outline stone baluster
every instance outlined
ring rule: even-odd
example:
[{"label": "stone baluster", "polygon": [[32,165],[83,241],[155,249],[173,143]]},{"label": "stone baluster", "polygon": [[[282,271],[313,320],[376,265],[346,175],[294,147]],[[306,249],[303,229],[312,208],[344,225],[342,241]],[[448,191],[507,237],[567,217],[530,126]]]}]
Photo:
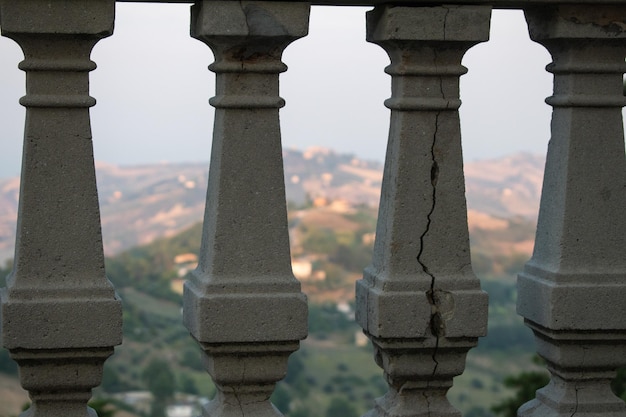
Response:
[{"label": "stone baluster", "polygon": [[279,115],[279,110],[285,103],[279,96],[279,74],[287,69],[281,61],[282,52],[288,44],[307,34],[310,4],[306,3],[251,1],[201,1],[192,7],[192,36],[207,44],[214,53],[215,61],[209,68],[216,73],[216,96],[209,101],[216,108],[203,237],[199,266],[185,286],[184,301],[184,323],[203,349],[205,365],[217,387],[217,397],[204,409],[205,416],[281,416],[269,400],[276,382],[285,376],[288,356],[296,350],[307,333],[307,301],[291,271]]},{"label": "stone baluster", "polygon": [[466,352],[486,333],[487,297],[471,269],[459,120],[459,77],[467,71],[461,64],[462,55],[472,46],[488,39],[491,8],[487,6],[403,7],[379,6],[367,14],[367,39],[385,49],[392,61],[385,71],[392,76],[392,97],[384,103],[392,112],[373,262],[365,271],[363,279],[357,282],[357,320],[374,344],[376,362],[382,367],[390,388],[387,394],[378,401],[368,416],[460,416],[445,397],[453,378],[464,371]]},{"label": "stone baluster", "polygon": [[617,367],[626,365],[626,255],[626,166],[621,108],[626,102],[622,92],[622,75],[626,70],[626,9],[622,6],[613,7],[594,5],[541,7],[525,10],[531,38],[548,49],[554,61],[546,68],[554,74],[554,94],[545,101],[554,107],[534,253],[518,278],[518,311],[535,334],[539,356],[544,358],[551,375],[550,384],[538,391],[536,399],[519,408],[518,416],[626,416],[626,407],[609,389]]},{"label": "stone baluster", "polygon": [[19,67],[26,72],[26,94],[19,102],[26,107],[26,117],[17,236],[13,271],[0,295],[3,343],[20,366],[21,385],[31,394],[32,406],[24,415],[40,417],[78,417],[95,416],[95,412],[87,407],[92,388],[100,383],[103,363],[121,341],[121,304],[105,275],[98,202],[93,157],[89,109],[96,101],[88,95],[89,74],[96,66],[90,59],[90,52],[98,40],[112,34],[115,2],[111,0],[70,1],[24,0],[3,0],[0,5],[2,35],[17,41],[26,56]]}]

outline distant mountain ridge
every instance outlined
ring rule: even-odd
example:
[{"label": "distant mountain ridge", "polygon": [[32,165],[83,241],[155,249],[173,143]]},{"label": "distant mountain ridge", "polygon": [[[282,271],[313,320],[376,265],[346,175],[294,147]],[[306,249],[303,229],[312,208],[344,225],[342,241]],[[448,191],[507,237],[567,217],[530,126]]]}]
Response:
[{"label": "distant mountain ridge", "polygon": [[[201,220],[203,215],[208,177],[208,163],[194,163],[174,164],[165,163],[137,166],[119,166],[98,162],[96,164],[105,254],[111,255],[133,246],[147,243],[160,236],[170,236]],[[544,160],[541,156],[525,153],[519,153],[501,158],[465,163],[466,188],[470,225],[480,223],[482,227],[498,227],[498,218],[505,219],[519,216],[535,222],[542,182]],[[351,155],[339,154],[327,148],[311,148],[304,151],[288,149],[283,150],[287,201],[300,205],[308,200],[321,199],[329,201],[341,200],[350,205],[377,206],[382,182],[382,164],[359,159]],[[19,188],[19,178],[0,179],[0,260],[13,257]]]},{"label": "distant mountain ridge", "polygon": [[466,163],[464,169],[466,180],[466,198],[469,209],[495,216],[505,218],[520,216],[536,222],[543,179],[545,157],[529,153],[517,153],[505,157]]}]

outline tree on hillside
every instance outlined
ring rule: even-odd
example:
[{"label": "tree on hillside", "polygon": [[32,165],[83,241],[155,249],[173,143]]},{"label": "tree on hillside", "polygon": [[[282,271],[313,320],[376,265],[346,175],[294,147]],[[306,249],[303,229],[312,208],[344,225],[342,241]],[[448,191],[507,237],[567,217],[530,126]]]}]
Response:
[{"label": "tree on hillside", "polygon": [[165,360],[156,358],[151,360],[142,373],[142,378],[148,389],[152,394],[154,398],[151,410],[150,417],[164,417],[166,404],[174,396],[175,388],[175,377],[168,364]]},{"label": "tree on hillside", "polygon": [[179,387],[179,391],[185,393],[193,395],[200,395],[194,379],[185,373],[181,373],[179,376],[179,381],[178,383]]},{"label": "tree on hillside", "polygon": [[276,386],[274,391],[271,396],[270,400],[274,405],[277,408],[284,414],[288,412],[290,408],[290,405],[292,400],[291,396],[288,391],[283,385],[284,384],[280,383],[276,385]]},{"label": "tree on hillside", "polygon": [[327,409],[326,417],[358,417],[358,413],[356,409],[350,402],[345,399],[341,397],[333,397]]},{"label": "tree on hillside", "polygon": [[518,408],[525,403],[535,398],[535,392],[544,386],[549,382],[550,378],[547,372],[543,371],[529,371],[516,375],[506,377],[503,382],[504,386],[515,390],[514,396],[505,399],[491,407],[491,411],[497,415],[504,417],[516,417]]}]

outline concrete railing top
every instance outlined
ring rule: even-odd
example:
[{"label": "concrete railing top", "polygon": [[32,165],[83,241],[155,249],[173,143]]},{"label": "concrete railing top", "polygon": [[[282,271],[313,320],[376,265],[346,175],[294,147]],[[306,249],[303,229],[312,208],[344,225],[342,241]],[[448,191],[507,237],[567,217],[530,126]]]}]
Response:
[{"label": "concrete railing top", "polygon": [[[626,5],[626,1],[622,0],[447,0],[444,2],[435,2],[428,0],[395,0],[391,1],[381,0],[314,0],[309,3],[315,5],[338,6],[372,6],[382,4],[405,5],[403,6],[414,5],[418,6],[423,5],[445,4],[490,5],[497,9],[520,9],[535,5],[547,5],[551,4],[555,5],[564,4],[585,4]],[[182,3],[193,4],[195,1],[187,0],[116,0],[120,2],[151,3]]]}]

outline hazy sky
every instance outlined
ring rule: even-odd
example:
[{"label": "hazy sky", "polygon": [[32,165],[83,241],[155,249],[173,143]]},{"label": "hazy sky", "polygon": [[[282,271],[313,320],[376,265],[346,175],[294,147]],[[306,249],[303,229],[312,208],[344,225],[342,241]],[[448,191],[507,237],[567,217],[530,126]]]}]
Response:
[{"label": "hazy sky", "polygon": [[[207,101],[214,93],[214,75],[206,69],[212,61],[212,53],[206,45],[189,37],[189,5],[118,3],[115,34],[97,44],[92,56],[99,68],[91,74],[91,93],[99,102],[92,110],[92,126],[96,160],[120,164],[209,160],[213,111]],[[389,61],[382,48],[365,41],[365,8],[312,7],[309,36],[288,46],[283,59],[290,69],[281,76],[281,95],[288,105],[280,111],[284,146],[303,149],[310,146],[321,145],[369,159],[383,160],[390,112],[382,103],[390,95],[390,77],[382,71]],[[543,69],[550,60],[545,49],[529,40],[522,13],[517,11],[493,11],[490,41],[476,46],[469,51],[463,62],[470,70],[461,80],[463,148],[466,160],[491,158],[522,150],[545,154],[549,133],[550,108],[543,101],[551,92],[551,76]],[[24,94],[24,75],[16,67],[22,56],[20,49],[11,39],[0,38],[0,107],[2,151],[0,155],[0,178],[19,174],[24,112],[17,100]]]}]

